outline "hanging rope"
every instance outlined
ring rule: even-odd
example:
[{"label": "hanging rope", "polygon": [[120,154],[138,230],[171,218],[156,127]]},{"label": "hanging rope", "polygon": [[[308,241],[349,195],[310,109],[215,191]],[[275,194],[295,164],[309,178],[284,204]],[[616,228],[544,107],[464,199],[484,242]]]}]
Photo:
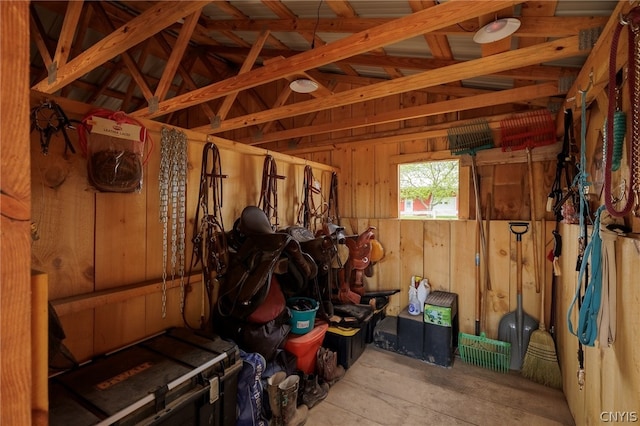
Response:
[{"label": "hanging rope", "polygon": [[580,291],[576,293],[568,310],[567,319],[569,332],[577,337],[582,345],[594,346],[598,332],[598,316],[601,305],[602,285],[602,240],[600,236],[600,214],[605,210],[606,206],[601,206],[597,209],[591,240],[585,250],[583,261],[580,269],[578,281],[582,282],[586,270],[587,262],[591,264],[592,273],[587,285],[578,316],[578,326],[576,330],[571,319],[575,305],[580,295]]},{"label": "hanging rope", "polygon": [[[609,98],[608,113],[606,123],[606,133],[610,142],[606,144],[604,160],[605,165],[604,188],[604,199],[607,210],[612,216],[622,217],[631,212],[635,201],[635,212],[636,216],[640,215],[640,107],[640,99],[640,7],[634,7],[625,18],[620,20],[614,31],[612,39],[609,66],[609,75],[608,94]],[[625,205],[619,211],[615,206],[614,198],[611,193],[612,168],[613,162],[614,146],[612,142],[614,133],[614,117],[616,106],[616,72],[617,49],[621,31],[626,25],[628,29],[628,80],[631,111],[631,150],[629,174],[629,187]]]}]

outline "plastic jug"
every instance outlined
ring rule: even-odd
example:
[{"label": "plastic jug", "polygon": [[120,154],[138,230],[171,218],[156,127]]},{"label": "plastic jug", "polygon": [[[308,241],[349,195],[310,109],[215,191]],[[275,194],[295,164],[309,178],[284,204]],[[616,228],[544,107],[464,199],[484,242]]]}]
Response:
[{"label": "plastic jug", "polygon": [[415,286],[411,285],[409,288],[409,298],[408,313],[412,315],[420,315],[422,311],[421,308],[420,302],[418,298],[418,290]]},{"label": "plastic jug", "polygon": [[417,289],[417,296],[420,306],[420,312],[422,313],[424,310],[424,305],[430,291],[430,287],[428,281],[429,280],[425,278],[421,280]]}]

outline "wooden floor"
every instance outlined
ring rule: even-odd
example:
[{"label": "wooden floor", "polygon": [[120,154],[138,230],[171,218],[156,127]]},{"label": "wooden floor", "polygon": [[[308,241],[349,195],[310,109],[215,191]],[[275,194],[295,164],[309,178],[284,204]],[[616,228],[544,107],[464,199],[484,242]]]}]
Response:
[{"label": "wooden floor", "polygon": [[328,397],[310,411],[307,426],[390,425],[448,425],[575,425],[562,392],[538,384],[524,378],[516,372],[504,374],[466,364],[457,357],[451,368],[440,367],[409,357],[377,348],[370,343],[358,360],[353,364],[344,377],[331,388]]}]

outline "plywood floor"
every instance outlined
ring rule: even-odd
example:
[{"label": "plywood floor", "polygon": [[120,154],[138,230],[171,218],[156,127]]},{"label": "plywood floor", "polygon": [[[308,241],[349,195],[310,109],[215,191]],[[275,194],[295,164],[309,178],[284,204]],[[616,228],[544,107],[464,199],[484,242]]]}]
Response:
[{"label": "plywood floor", "polygon": [[377,348],[370,343],[363,353],[347,372],[344,378],[332,387],[327,398],[310,411],[306,426],[391,425],[417,426],[422,425],[542,425],[575,425],[562,392],[535,383],[522,377],[516,371],[504,374],[466,364],[457,357],[451,368],[437,366],[409,357]]}]

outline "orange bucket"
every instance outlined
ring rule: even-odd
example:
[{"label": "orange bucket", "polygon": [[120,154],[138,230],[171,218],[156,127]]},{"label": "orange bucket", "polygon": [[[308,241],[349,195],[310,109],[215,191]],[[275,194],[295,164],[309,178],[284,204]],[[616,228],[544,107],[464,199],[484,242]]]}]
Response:
[{"label": "orange bucket", "polygon": [[316,322],[313,329],[305,334],[299,335],[294,333],[290,333],[285,343],[285,350],[293,354],[297,357],[297,368],[307,374],[314,374],[316,367],[316,355],[318,350],[322,344],[329,324],[322,322]]}]

